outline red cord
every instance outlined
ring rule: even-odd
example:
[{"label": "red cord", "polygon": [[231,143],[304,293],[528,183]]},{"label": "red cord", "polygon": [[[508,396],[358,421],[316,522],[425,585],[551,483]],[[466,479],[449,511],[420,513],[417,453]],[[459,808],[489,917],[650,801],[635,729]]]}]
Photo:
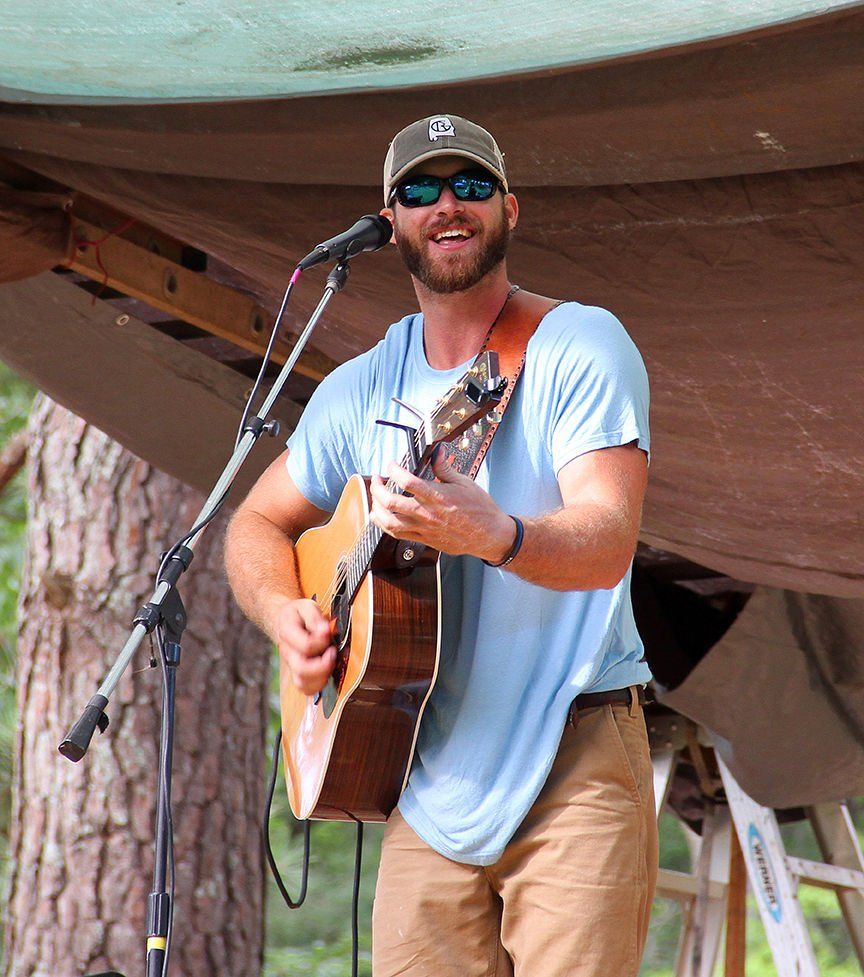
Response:
[{"label": "red cord", "polygon": [[[120,235],[137,223],[137,219],[131,218],[116,228],[109,231],[102,237],[97,240],[81,239],[76,239],[74,243],[74,249],[82,249],[87,246],[95,248],[96,263],[103,275],[103,279],[99,289],[92,297],[91,304],[95,305],[97,299],[108,285],[108,273],[101,256],[100,246],[111,237]],[[63,264],[69,266],[73,259],[71,255]]]}]

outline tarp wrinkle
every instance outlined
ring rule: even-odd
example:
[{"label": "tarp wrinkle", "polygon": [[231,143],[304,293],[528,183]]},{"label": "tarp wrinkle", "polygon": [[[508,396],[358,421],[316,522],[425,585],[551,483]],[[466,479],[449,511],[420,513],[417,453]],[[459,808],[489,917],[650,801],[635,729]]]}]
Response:
[{"label": "tarp wrinkle", "polygon": [[716,747],[745,791],[758,802],[776,808],[806,806],[864,794],[864,690],[861,637],[864,632],[864,601],[795,593],[759,587],[727,633],[676,689],[660,693],[660,701],[705,726],[714,736]]},{"label": "tarp wrinkle", "polygon": [[8,282],[36,275],[59,264],[66,256],[70,232],[70,218],[68,212],[73,195],[19,189],[0,181],[0,282]]}]

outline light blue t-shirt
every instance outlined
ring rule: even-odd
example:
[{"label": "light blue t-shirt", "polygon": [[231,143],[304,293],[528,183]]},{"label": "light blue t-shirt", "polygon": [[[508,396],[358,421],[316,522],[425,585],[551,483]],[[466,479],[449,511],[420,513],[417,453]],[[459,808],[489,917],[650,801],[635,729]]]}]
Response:
[{"label": "light blue t-shirt", "polygon": [[[650,677],[630,605],[630,571],[618,586],[610,590],[557,592],[523,581],[513,572],[487,567],[475,557],[442,555],[443,617],[439,675],[422,720],[414,764],[398,808],[415,832],[441,854],[461,862],[483,865],[495,863],[541,790],[556,754],[571,701],[581,692],[598,692],[645,683]],[[505,511],[529,518],[563,505],[556,475],[565,464],[588,451],[635,442],[649,450],[649,386],[641,356],[618,320],[609,311],[569,302],[548,313],[529,342],[523,374],[476,480]],[[443,371],[431,369],[424,353],[422,314],[411,314],[393,325],[375,348],[340,366],[318,386],[289,442],[288,470],[301,493],[318,508],[333,510],[350,475],[384,473],[389,462],[403,458],[407,444],[403,433],[374,423],[378,417],[410,424],[412,418],[390,400],[395,396],[426,411],[457,381],[470,364]]]}]

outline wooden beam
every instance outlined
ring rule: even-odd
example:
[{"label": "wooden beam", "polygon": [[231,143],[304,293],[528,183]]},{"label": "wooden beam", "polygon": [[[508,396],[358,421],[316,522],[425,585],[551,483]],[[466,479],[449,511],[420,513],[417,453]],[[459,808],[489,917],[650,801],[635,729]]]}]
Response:
[{"label": "wooden beam", "polygon": [[727,916],[724,977],[745,977],[746,951],[746,913],[747,871],[744,857],[734,824],[731,826],[730,848],[729,883],[727,898]]},{"label": "wooden beam", "polygon": [[[823,803],[807,808],[807,815],[813,827],[820,850],[826,862],[851,869],[857,873],[864,872],[864,858],[856,830],[846,803],[834,804]],[[859,963],[864,971],[864,892],[851,889],[837,889],[836,893]]]},{"label": "wooden beam", "polygon": [[[163,253],[178,258],[177,242],[167,237],[154,251],[152,243],[160,233],[135,224],[119,233],[113,233],[73,215],[68,266],[77,272],[193,324],[254,353],[263,354],[272,326],[272,315],[250,296],[234,288],[215,281],[202,272],[190,270]],[[301,355],[295,368],[300,375],[319,381],[339,364],[323,354],[307,348]],[[295,344],[295,337],[281,337],[274,346],[273,359],[279,363],[285,362]],[[128,238],[127,234],[151,244],[147,247]]]},{"label": "wooden beam", "polygon": [[[231,454],[251,379],[165,335],[129,314],[120,325],[116,309],[102,301],[92,302],[90,296],[63,276],[49,273],[0,286],[0,358],[21,375],[144,460],[207,494]],[[266,467],[281,453],[303,410],[285,396],[279,396],[269,416],[281,422],[281,436],[260,438],[236,478],[229,504],[239,501]]]},{"label": "wooden beam", "polygon": [[813,886],[837,891],[842,890],[856,890],[860,893],[864,893],[864,872],[837,865],[828,864],[793,856],[787,856],[787,862],[790,872],[801,881]]},{"label": "wooden beam", "polygon": [[[657,895],[689,904],[697,894],[699,883],[698,878],[694,875],[669,869],[660,868],[658,872],[656,888]],[[711,899],[721,899],[725,895],[726,885],[714,879],[708,879],[707,894]]]},{"label": "wooden beam", "polygon": [[185,251],[191,250],[180,240],[164,232],[132,218],[127,214],[84,194],[76,193],[70,216],[74,220],[101,228],[100,237],[119,232],[123,239],[152,253],[167,258],[176,263],[190,267],[183,259]]}]

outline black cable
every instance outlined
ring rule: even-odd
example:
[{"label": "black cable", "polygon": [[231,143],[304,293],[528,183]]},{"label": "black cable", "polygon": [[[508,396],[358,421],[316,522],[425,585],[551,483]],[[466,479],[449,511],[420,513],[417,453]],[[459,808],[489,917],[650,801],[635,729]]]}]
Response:
[{"label": "black cable", "polygon": [[357,820],[356,825],[356,838],[354,876],[352,896],[352,915],[351,919],[352,933],[352,950],[351,973],[352,977],[358,977],[359,945],[359,899],[361,876],[363,841],[363,822]]},{"label": "black cable", "polygon": [[157,585],[160,581],[165,568],[170,561],[182,546],[183,546],[212,521],[220,511],[226,500],[230,491],[230,485],[217,502],[209,515],[191,529],[181,538],[174,543],[165,553],[160,562],[156,577]]},{"label": "black cable", "polygon": [[[175,890],[175,865],[173,823],[169,783],[167,772],[168,762],[168,750],[163,748],[161,759],[161,786],[164,809],[166,813],[166,841],[169,862],[168,875],[168,922],[165,951],[163,956],[162,977],[167,977],[173,934],[173,921]],[[156,630],[163,684],[163,697],[161,743],[166,744],[167,725],[169,720],[168,685],[168,665],[163,629],[160,625]]]},{"label": "black cable", "polygon": [[[270,825],[272,805],[281,751],[281,730],[275,738],[262,829],[266,858],[275,882],[283,900],[290,909],[299,908],[304,902],[307,895],[311,837],[310,820],[303,820],[304,846],[300,891],[297,900],[292,899],[284,884],[273,853],[270,838]],[[351,917],[352,939],[352,977],[358,977],[359,961],[359,898],[361,879],[363,840],[363,823],[357,820],[354,874]],[[243,436],[250,411],[264,377],[278,333],[279,326],[296,279],[292,278],[284,294],[259,371],[244,408],[235,441],[235,449]],[[182,546],[210,521],[223,504],[227,495],[227,489],[210,515],[191,530],[167,552],[160,565],[159,577],[168,562]]]},{"label": "black cable", "polygon": [[[175,889],[175,855],[168,772],[168,750],[162,748],[160,759],[161,800],[166,814],[166,843],[168,851],[168,881],[169,911],[165,950],[163,957],[162,976],[167,977],[173,933],[173,920]],[[278,873],[269,843],[269,812],[274,789],[280,737],[275,745],[277,751],[267,804],[267,828],[265,839],[267,855],[278,886],[289,906],[296,909],[305,899],[308,875],[310,841],[308,821],[304,822],[304,863],[301,893],[296,903],[291,901]],[[278,329],[298,274],[296,271],[286,290],[255,382],[245,405],[234,447],[241,440],[252,404],[264,377],[278,333]],[[161,558],[156,577],[157,587],[168,564],[181,548],[211,522],[223,507],[230,491],[230,485],[215,504],[211,512],[171,546]],[[168,664],[163,627],[158,624],[156,633],[163,684],[162,736],[161,743],[165,745],[168,720]]]},{"label": "black cable", "polygon": [[[271,773],[267,792],[262,829],[267,860],[277,887],[286,905],[291,909],[299,908],[306,899],[310,856],[310,820],[302,821],[304,832],[304,850],[300,892],[297,899],[293,900],[287,892],[273,854],[270,839],[270,819],[281,750],[281,731],[275,736],[271,768]],[[359,977],[359,897],[360,893],[363,845],[363,821],[356,822],[356,837],[351,916],[352,945],[351,972],[352,977]]]},{"label": "black cable", "polygon": [[265,805],[262,829],[266,857],[278,889],[288,908],[293,909],[299,908],[306,899],[310,857],[310,823],[308,819],[302,822],[304,833],[304,850],[300,892],[296,900],[292,900],[284,884],[271,848],[270,835],[270,818],[281,749],[281,730],[275,737],[271,769],[271,773]]}]

